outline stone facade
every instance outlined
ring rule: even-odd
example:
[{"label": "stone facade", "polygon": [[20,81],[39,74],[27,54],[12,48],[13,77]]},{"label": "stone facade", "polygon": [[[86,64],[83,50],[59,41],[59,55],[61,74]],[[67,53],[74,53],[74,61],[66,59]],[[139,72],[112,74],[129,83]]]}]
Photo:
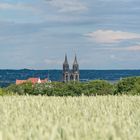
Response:
[{"label": "stone facade", "polygon": [[67,58],[67,55],[65,55],[65,60],[63,64],[63,82],[68,83],[66,82],[73,81],[79,81],[80,77],[79,68],[79,63],[78,65],[76,54],[75,57],[72,68],[72,70],[70,70],[69,65]]}]

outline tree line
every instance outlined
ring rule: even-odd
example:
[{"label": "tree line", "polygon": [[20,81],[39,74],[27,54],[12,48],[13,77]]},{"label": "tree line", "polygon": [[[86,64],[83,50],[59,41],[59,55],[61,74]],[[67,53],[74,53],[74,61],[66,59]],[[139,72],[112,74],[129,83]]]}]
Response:
[{"label": "tree line", "polygon": [[127,77],[129,78],[124,78],[115,83],[111,83],[107,81],[103,80],[95,80],[87,82],[73,82],[65,83],[59,82],[45,83],[39,84],[25,83],[18,85],[13,84],[9,86],[6,88],[0,89],[0,95],[38,95],[57,96],[79,96],[83,95],[87,96],[106,95],[120,95],[124,94],[131,95],[140,95],[140,77]]}]

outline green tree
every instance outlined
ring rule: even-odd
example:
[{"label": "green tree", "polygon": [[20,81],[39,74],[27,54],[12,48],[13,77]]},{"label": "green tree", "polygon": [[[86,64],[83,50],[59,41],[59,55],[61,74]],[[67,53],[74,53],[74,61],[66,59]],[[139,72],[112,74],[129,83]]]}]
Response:
[{"label": "green tree", "polygon": [[122,93],[127,94],[128,92],[137,91],[139,87],[139,85],[140,77],[130,77],[122,79],[116,84],[116,89],[115,93],[118,94],[124,94]]},{"label": "green tree", "polygon": [[85,87],[84,93],[85,92],[84,94],[87,95],[110,95],[108,94],[113,95],[114,93],[114,88],[113,84],[110,84],[109,82],[102,80],[96,80],[92,81],[86,84]]}]

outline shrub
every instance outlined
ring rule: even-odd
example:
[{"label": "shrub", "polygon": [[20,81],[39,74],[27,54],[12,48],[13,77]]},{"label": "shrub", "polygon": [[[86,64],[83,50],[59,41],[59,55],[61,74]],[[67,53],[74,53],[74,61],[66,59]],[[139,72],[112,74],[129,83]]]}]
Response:
[{"label": "shrub", "polygon": [[116,85],[116,89],[115,93],[118,94],[118,93],[122,94],[127,93],[128,94],[133,93],[133,95],[135,91],[135,94],[140,93],[140,77],[127,77],[129,78],[125,78],[119,81]]},{"label": "shrub", "polygon": [[85,88],[84,92],[86,92],[83,94],[88,95],[109,95],[107,94],[112,95],[114,94],[114,88],[113,84],[110,84],[109,82],[102,80],[95,80],[93,81],[92,81],[86,84],[84,90]]},{"label": "shrub", "polygon": [[17,85],[13,84],[6,88],[5,91],[7,92],[11,92],[16,93],[20,95],[32,94],[33,92],[33,87],[32,83],[22,83],[24,84]]}]

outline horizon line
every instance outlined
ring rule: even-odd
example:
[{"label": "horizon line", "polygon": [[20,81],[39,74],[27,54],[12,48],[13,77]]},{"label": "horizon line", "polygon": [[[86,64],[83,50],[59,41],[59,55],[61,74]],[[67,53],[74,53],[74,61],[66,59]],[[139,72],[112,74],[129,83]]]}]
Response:
[{"label": "horizon line", "polygon": [[[39,71],[43,71],[56,70],[62,71],[62,69],[31,69],[25,68],[19,69],[15,69],[3,68],[5,69],[0,69],[1,70],[18,70],[16,71],[24,70],[28,70]],[[95,70],[96,72],[96,70],[100,71],[104,71],[115,70],[140,70],[140,68],[128,69],[93,69],[90,68],[86,69],[80,69],[80,71],[85,70]]]}]

